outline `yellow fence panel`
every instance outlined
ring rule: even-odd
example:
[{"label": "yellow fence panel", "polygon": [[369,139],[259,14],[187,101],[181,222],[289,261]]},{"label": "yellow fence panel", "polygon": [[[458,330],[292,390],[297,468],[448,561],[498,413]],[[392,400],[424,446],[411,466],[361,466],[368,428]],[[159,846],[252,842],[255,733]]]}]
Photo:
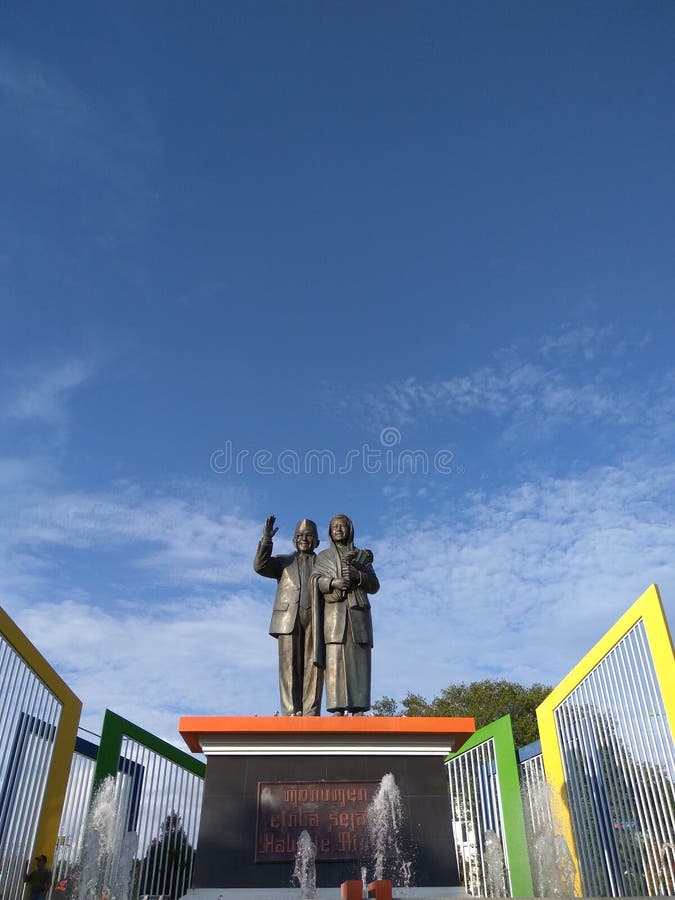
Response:
[{"label": "yellow fence panel", "polygon": [[582,879],[576,883],[576,894],[590,896],[675,895],[675,660],[672,641],[656,584],[646,591],[560,683],[537,710],[544,763],[555,804],[554,813],[573,853]]},{"label": "yellow fence panel", "polygon": [[0,610],[0,881],[5,897],[22,896],[25,864],[37,853],[44,853],[52,865],[63,803],[82,704],[1,607]]}]

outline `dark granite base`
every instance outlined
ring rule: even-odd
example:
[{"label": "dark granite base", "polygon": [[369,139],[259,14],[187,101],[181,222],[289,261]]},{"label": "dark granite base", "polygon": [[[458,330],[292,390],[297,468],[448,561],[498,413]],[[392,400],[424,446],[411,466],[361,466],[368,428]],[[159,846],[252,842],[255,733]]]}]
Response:
[{"label": "dark granite base", "polygon": [[[254,863],[258,782],[291,781],[378,781],[389,772],[393,774],[400,792],[403,809],[402,842],[413,866],[413,884],[427,886],[458,885],[458,877],[451,832],[447,773],[441,757],[415,756],[255,756],[208,756],[194,882],[194,888],[282,888],[290,885],[293,862]],[[372,860],[317,861],[317,886],[333,887],[348,879],[360,878],[360,865],[366,865],[372,876]]]}]

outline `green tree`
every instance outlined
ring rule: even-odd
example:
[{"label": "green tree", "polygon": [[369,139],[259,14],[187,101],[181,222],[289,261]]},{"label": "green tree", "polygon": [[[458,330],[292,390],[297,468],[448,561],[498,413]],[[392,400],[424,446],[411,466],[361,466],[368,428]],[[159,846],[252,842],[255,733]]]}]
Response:
[{"label": "green tree", "polygon": [[189,842],[181,822],[181,817],[173,810],[160,826],[160,836],[151,840],[146,854],[138,868],[137,876],[140,894],[163,894],[172,898],[181,897],[191,885],[191,877],[195,851]]},{"label": "green tree", "polygon": [[380,700],[376,701],[372,704],[372,711],[375,716],[394,717],[404,715],[396,700],[388,696],[384,696]]},{"label": "green tree", "polygon": [[391,697],[384,697],[374,703],[372,708],[376,716],[427,716],[472,717],[476,720],[476,727],[480,728],[507,714],[511,716],[515,745],[521,747],[538,739],[538,733],[535,710],[550,692],[552,687],[537,682],[528,687],[504,680],[486,680],[450,685],[431,701],[418,694],[410,693],[399,703]]}]

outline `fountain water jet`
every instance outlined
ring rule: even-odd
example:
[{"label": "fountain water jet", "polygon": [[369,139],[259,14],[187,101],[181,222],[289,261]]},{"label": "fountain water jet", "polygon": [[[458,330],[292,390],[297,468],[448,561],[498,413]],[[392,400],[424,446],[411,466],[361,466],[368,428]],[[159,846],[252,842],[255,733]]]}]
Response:
[{"label": "fountain water jet", "polygon": [[493,830],[487,829],[484,836],[484,859],[486,874],[486,892],[488,897],[507,897],[504,853],[499,836]]},{"label": "fountain water jet", "polygon": [[314,900],[316,896],[316,848],[308,832],[304,829],[299,836],[297,843],[294,869],[291,879],[297,881],[301,891],[300,896],[302,900]]},{"label": "fountain water jet", "polygon": [[402,887],[410,887],[412,880],[412,861],[405,859],[401,842],[402,807],[400,793],[392,773],[387,773],[383,777],[376,793],[371,802],[368,810],[367,821],[369,840],[373,857],[374,880],[390,879],[392,883]]},{"label": "fountain water jet", "polygon": [[131,892],[131,875],[139,838],[135,832],[128,832],[118,813],[116,799],[116,784],[113,776],[108,776],[101,784],[93,799],[87,819],[81,865],[78,900],[99,900],[105,891],[114,900],[129,900]]},{"label": "fountain water jet", "polygon": [[366,898],[364,899],[367,900],[368,896],[368,890],[367,871],[367,867],[362,865],[361,870],[362,892],[362,898]]},{"label": "fountain water jet", "polygon": [[551,807],[551,788],[545,780],[530,782],[524,789],[524,808],[530,812],[525,816],[528,847],[534,892],[536,897],[573,897],[576,868],[567,844],[563,836],[557,832]]}]

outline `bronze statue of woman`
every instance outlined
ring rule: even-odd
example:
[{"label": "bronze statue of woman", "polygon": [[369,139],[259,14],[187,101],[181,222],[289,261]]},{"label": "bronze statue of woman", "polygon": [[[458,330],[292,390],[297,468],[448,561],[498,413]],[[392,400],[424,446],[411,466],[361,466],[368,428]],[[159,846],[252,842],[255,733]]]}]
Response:
[{"label": "bronze statue of woman", "polygon": [[371,612],[368,595],[379,591],[379,583],[372,566],[373,555],[370,550],[354,548],[354,525],[347,515],[336,515],[331,520],[329,527],[330,547],[317,555],[312,575],[314,619],[315,665],[325,669],[326,709],[334,715],[361,714],[371,708],[371,654],[373,639]]}]

